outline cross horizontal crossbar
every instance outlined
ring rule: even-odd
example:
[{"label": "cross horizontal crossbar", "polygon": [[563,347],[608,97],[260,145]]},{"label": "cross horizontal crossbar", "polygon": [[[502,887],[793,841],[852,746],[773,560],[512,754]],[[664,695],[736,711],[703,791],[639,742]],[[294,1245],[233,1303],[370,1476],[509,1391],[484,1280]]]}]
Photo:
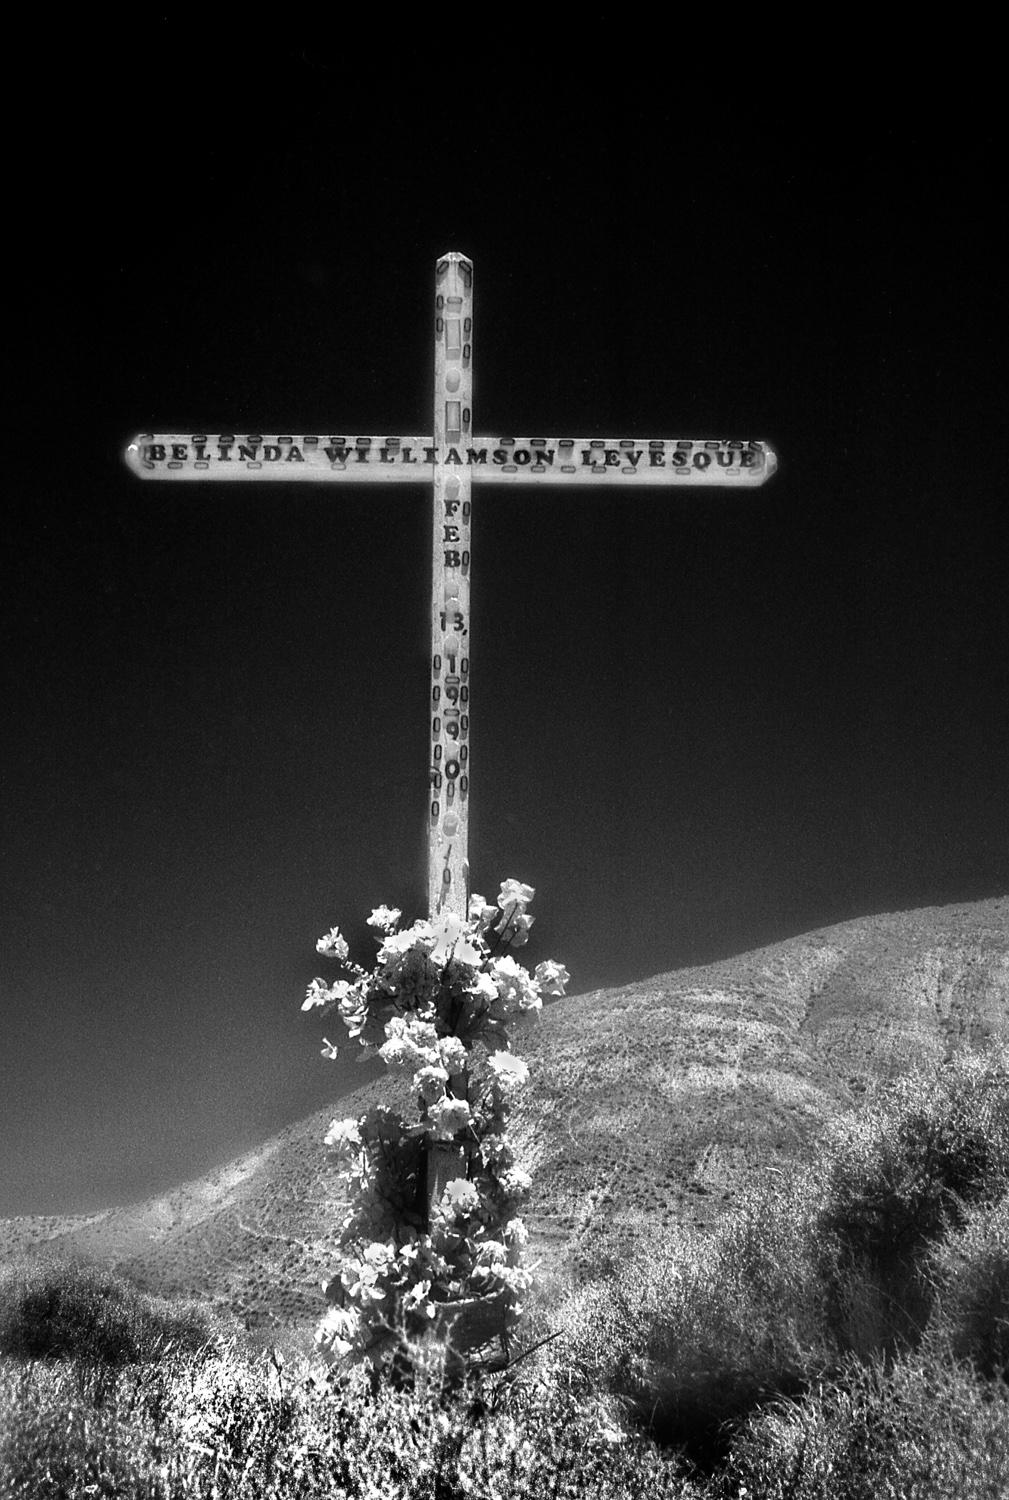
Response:
[{"label": "cross horizontal crossbar", "polygon": [[774,450],[761,441],[729,440],[475,437],[436,446],[429,436],[336,437],[319,435],[143,434],[131,441],[126,456],[131,467],[140,477],[177,480],[284,480],[368,482],[430,482],[436,466],[459,471],[477,483],[548,483],[753,486],[763,484],[777,468]]},{"label": "cross horizontal crossbar", "polygon": [[666,490],[690,486],[753,490],[777,470],[776,454],[764,442],[735,439],[477,436],[473,420],[473,261],[453,251],[436,261],[433,311],[434,395],[430,436],[234,433],[144,433],[131,440],[124,457],[135,474],[143,479],[193,481],[288,481],[430,484],[433,499],[431,545],[431,659],[428,848],[429,911],[432,917],[447,911],[464,918],[468,912],[468,815],[471,772],[470,677],[470,594],[472,563],[473,485],[503,484],[660,487]]}]

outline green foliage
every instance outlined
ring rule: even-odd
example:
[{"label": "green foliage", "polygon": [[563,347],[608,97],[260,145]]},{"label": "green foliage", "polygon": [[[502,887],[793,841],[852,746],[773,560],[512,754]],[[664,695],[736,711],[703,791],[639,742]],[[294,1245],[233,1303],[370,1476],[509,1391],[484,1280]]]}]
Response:
[{"label": "green foliage", "polygon": [[1006,1190],[1009,1185],[1009,1095],[1005,1054],[984,1058],[964,1057],[931,1077],[915,1076],[878,1095],[865,1111],[846,1116],[819,1146],[815,1163],[769,1185],[756,1185],[710,1234],[681,1230],[657,1233],[632,1261],[573,1293],[557,1314],[573,1357],[655,1437],[685,1446],[695,1460],[709,1467],[725,1460],[732,1426],[775,1397],[796,1395],[840,1369],[851,1354],[866,1360],[918,1347],[932,1315],[938,1285],[949,1347],[987,1374],[1006,1362],[1007,1268]]},{"label": "green foliage", "polygon": [[70,1357],[87,1364],[110,1367],[155,1359],[170,1346],[183,1352],[196,1352],[214,1337],[208,1312],[196,1303],[176,1303],[143,1295],[123,1277],[97,1267],[57,1261],[25,1262],[0,1274],[0,1355],[33,1359]]},{"label": "green foliage", "polygon": [[[163,1368],[157,1365],[131,1366],[100,1380],[70,1360],[22,1361],[0,1359],[0,1500],[63,1500],[88,1495],[128,1500],[180,1500],[187,1495],[184,1454],[174,1454],[165,1446],[159,1421],[164,1409],[155,1396],[150,1407],[136,1397],[142,1378]],[[149,1377],[145,1383],[153,1396]]]},{"label": "green foliage", "polygon": [[821,1206],[816,1223],[820,1252],[818,1270],[828,1292],[833,1336],[839,1348],[864,1357],[916,1346],[930,1317],[934,1293],[928,1258],[950,1232],[964,1228],[972,1207],[998,1203],[1009,1187],[1009,1055],[1003,1052],[986,1058],[965,1054],[933,1075],[913,1075],[892,1086],[855,1115],[844,1120],[825,1144],[820,1171]]},{"label": "green foliage", "polygon": [[74,1362],[0,1360],[0,1500],[55,1500],[92,1494],[126,1500],[340,1500],[350,1496],[392,1500],[458,1500],[478,1494],[509,1500],[620,1500],[628,1494],[658,1500],[868,1500],[887,1495],[929,1500],[996,1500],[1009,1483],[1009,1389],[952,1363],[912,1357],[884,1366],[849,1362],[833,1381],[822,1381],[801,1398],[767,1403],[736,1428],[722,1465],[710,1477],[688,1472],[676,1457],[623,1429],[611,1405],[564,1360],[474,1384],[455,1402],[441,1403],[435,1389],[396,1392],[383,1385],[374,1397],[364,1373],[320,1375],[305,1360],[285,1365],[275,1351],[253,1358],[230,1347],[206,1347],[203,1352],[119,1368],[96,1406],[93,1389],[75,1378]]},{"label": "green foliage", "polygon": [[685,1446],[694,1460],[709,1466],[725,1456],[728,1424],[738,1420],[760,1402],[801,1386],[811,1369],[821,1370],[829,1359],[823,1340],[819,1285],[811,1274],[811,1229],[790,1217],[788,1200],[769,1190],[752,1193],[710,1238],[684,1229],[653,1238],[638,1257],[610,1280],[588,1285],[572,1297],[558,1316],[572,1354],[594,1382],[618,1398],[631,1418],[665,1443]]},{"label": "green foliage", "polygon": [[981,1374],[989,1378],[1000,1375],[1009,1382],[1009,1194],[994,1206],[974,1210],[960,1232],[952,1235],[934,1251],[930,1261],[938,1294],[932,1337],[946,1344],[956,1359],[971,1362]]},{"label": "green foliage", "polygon": [[1009,1053],[987,1057],[964,1053],[934,1074],[911,1074],[882,1091],[853,1117],[846,1117],[829,1142],[824,1176],[828,1200],[821,1218],[822,1228],[836,1236],[844,1252],[885,1262],[894,1256],[913,1256],[926,1241],[935,1241],[951,1226],[960,1227],[970,1204],[997,1201],[1009,1188]]},{"label": "green foliage", "polygon": [[1009,1390],[989,1385],[964,1368],[911,1356],[884,1368],[881,1363],[849,1364],[838,1381],[818,1386],[799,1401],[780,1401],[753,1416],[736,1437],[720,1485],[723,1495],[747,1495],[764,1500],[874,1500],[881,1496],[900,1496],[904,1500],[1002,1500],[1009,1491]]},{"label": "green foliage", "polygon": [[[523,1337],[556,1335],[544,1349],[500,1374],[475,1373],[462,1389],[446,1379],[444,1351],[433,1342],[411,1350],[416,1378],[407,1390],[369,1382],[365,1370],[320,1372],[303,1359],[248,1355],[214,1337],[205,1314],[144,1297],[107,1273],[55,1266],[11,1271],[0,1282],[0,1500],[46,1500],[88,1494],[152,1500],[307,1500],[367,1496],[404,1500],[462,1500],[463,1495],[610,1500],[629,1494],[648,1500],[868,1500],[889,1495],[915,1500],[995,1500],[1009,1489],[1009,1309],[1009,1140],[1005,1057],[961,1062],[877,1096],[864,1116],[849,1116],[820,1144],[815,1165],[753,1189],[711,1234],[657,1231],[635,1258],[582,1287],[539,1287]],[[668,1445],[686,1447],[693,1470]]]},{"label": "green foliage", "polygon": [[672,1500],[696,1494],[677,1463],[646,1442],[620,1433],[600,1405],[584,1392],[542,1378],[468,1391],[454,1402],[442,1403],[433,1389],[397,1392],[383,1385],[374,1396],[363,1373],[318,1375],[303,1360],[289,1368],[275,1352],[251,1358],[229,1347],[121,1368],[96,1408],[92,1391],[75,1380],[72,1362],[0,1360],[0,1500],[46,1500],[88,1494],[155,1500],[314,1500],[368,1497],[385,1500],[462,1500],[463,1496],[492,1495],[502,1500],[568,1497],[572,1500],[621,1500],[627,1493]]}]

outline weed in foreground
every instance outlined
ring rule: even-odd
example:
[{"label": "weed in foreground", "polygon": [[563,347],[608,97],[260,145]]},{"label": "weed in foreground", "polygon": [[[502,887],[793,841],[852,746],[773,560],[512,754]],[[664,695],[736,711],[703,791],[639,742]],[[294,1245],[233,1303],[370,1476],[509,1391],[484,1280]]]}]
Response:
[{"label": "weed in foreground", "polygon": [[719,1487],[724,1495],[746,1495],[758,1500],[874,1500],[878,1496],[900,1496],[902,1500],[1002,1500],[1009,1491],[1009,1390],[981,1380],[968,1368],[912,1357],[895,1360],[887,1370],[881,1362],[848,1363],[840,1380],[818,1386],[799,1401],[780,1401],[752,1416],[734,1440]]},{"label": "weed in foreground", "polygon": [[382,1386],[376,1395],[363,1371],[324,1374],[304,1361],[285,1363],[275,1352],[252,1359],[233,1347],[207,1348],[199,1356],[177,1356],[112,1372],[96,1408],[73,1360],[0,1360],[0,1500],[47,1500],[87,1494],[154,1500],[252,1500],[252,1496],[281,1500],[370,1496],[391,1500],[462,1500],[463,1495],[611,1500],[633,1493],[662,1500],[683,1500],[695,1494],[679,1465],[642,1440],[627,1437],[581,1389],[559,1387],[540,1375],[519,1381],[480,1380],[451,1401],[441,1402],[435,1381],[407,1393]]}]

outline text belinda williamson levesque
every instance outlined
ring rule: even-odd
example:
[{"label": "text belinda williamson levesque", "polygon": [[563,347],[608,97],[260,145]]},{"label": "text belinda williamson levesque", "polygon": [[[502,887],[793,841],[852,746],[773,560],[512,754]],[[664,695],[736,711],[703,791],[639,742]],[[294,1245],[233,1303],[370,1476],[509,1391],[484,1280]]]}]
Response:
[{"label": "text belinda williamson levesque", "polygon": [[765,443],[747,440],[500,438],[476,438],[469,443],[438,447],[425,437],[344,437],[311,435],[147,434],[135,438],[127,450],[127,461],[141,475],[224,479],[244,475],[271,478],[345,476],[354,480],[425,480],[436,466],[470,470],[475,480],[540,482],[560,480],[674,482],[678,476],[699,483],[738,480],[761,483],[775,469],[775,456]]}]

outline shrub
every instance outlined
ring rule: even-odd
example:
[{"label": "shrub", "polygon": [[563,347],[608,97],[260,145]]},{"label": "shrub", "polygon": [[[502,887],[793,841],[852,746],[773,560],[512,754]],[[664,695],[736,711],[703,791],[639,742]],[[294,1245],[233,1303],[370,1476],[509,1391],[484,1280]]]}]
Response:
[{"label": "shrub", "polygon": [[880,1362],[849,1364],[840,1380],[818,1386],[801,1400],[780,1401],[752,1416],[735,1438],[720,1486],[723,1494],[758,1496],[765,1500],[874,1500],[878,1496],[899,1496],[906,1500],[1003,1500],[1009,1489],[1009,1394],[1004,1387],[991,1387],[962,1366],[924,1361],[914,1356],[897,1360],[886,1370]]},{"label": "shrub", "polygon": [[989,1058],[964,1054],[934,1075],[915,1074],[880,1092],[863,1110],[840,1121],[821,1146],[822,1206],[817,1216],[821,1276],[829,1290],[830,1334],[839,1347],[864,1357],[915,1346],[923,1333],[932,1306],[933,1292],[928,1257],[949,1232],[963,1228],[972,1205],[998,1202],[1009,1186],[1009,1059],[1004,1052]]},{"label": "shrub", "polygon": [[601,1388],[616,1396],[632,1419],[660,1441],[685,1448],[692,1461],[708,1469],[726,1454],[726,1424],[740,1419],[758,1402],[800,1388],[809,1371],[821,1369],[827,1356],[821,1342],[818,1293],[803,1225],[796,1225],[779,1193],[753,1191],[710,1237],[683,1229],[654,1236],[643,1254],[610,1279],[579,1290],[559,1313],[567,1358],[573,1358]]},{"label": "shrub", "polygon": [[[868,1358],[917,1345],[929,1319],[937,1274],[929,1257],[948,1233],[967,1223],[973,1206],[997,1201],[1009,1181],[1009,1104],[1005,1056],[965,1057],[932,1076],[915,1076],[879,1093],[866,1111],[843,1117],[819,1144],[814,1162],[766,1185],[756,1184],[708,1235],[685,1229],[655,1230],[632,1260],[571,1295],[555,1317],[567,1351],[654,1436],[685,1447],[695,1461],[711,1468],[727,1452],[729,1426],[777,1396],[795,1395],[838,1369],[848,1354]],[[991,1324],[991,1311],[1003,1308],[1005,1241],[993,1230],[963,1243],[959,1294],[945,1293],[965,1327],[958,1350],[982,1347],[982,1324],[989,1329],[992,1361],[1004,1346],[1004,1324]],[[975,1306],[973,1333],[967,1334],[968,1306]]]},{"label": "shrub", "polygon": [[1009,1378],[1009,1195],[996,1205],[971,1211],[962,1230],[935,1249],[930,1262],[939,1297],[933,1332],[935,1340],[946,1345],[957,1360],[970,1361],[983,1376]]},{"label": "shrub", "polygon": [[176,1303],[143,1295],[123,1277],[98,1267],[59,1261],[24,1262],[0,1275],[0,1354],[28,1359],[71,1358],[80,1362],[111,1367],[153,1359],[170,1346],[181,1352],[196,1352],[214,1338],[209,1311],[195,1303]]},{"label": "shrub", "polygon": [[289,1368],[274,1356],[244,1357],[230,1347],[122,1369],[98,1412],[75,1385],[72,1365],[58,1361],[0,1362],[0,1500],[47,1500],[89,1494],[131,1500],[334,1500],[351,1496],[381,1496],[388,1500],[463,1500],[463,1496],[492,1495],[499,1500],[622,1500],[626,1494],[646,1494],[656,1500],[684,1500],[695,1492],[678,1467],[652,1446],[623,1434],[588,1390],[537,1377],[467,1395],[446,1407],[419,1394],[381,1387],[374,1397],[363,1371],[320,1376],[298,1361]]}]

